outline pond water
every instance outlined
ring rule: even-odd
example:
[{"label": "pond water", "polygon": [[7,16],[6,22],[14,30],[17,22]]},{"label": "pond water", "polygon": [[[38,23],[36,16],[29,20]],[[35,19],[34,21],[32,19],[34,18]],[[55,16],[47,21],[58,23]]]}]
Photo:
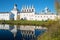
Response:
[{"label": "pond water", "polygon": [[4,24],[0,24],[0,40],[37,40],[37,38],[39,35],[43,35],[43,34],[47,29],[47,28],[39,26],[34,26],[22,25],[12,25]]}]

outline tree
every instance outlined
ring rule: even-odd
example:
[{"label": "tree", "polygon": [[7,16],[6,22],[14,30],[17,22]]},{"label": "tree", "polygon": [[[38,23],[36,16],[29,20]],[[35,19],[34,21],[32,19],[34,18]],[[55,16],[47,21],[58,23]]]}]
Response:
[{"label": "tree", "polygon": [[57,12],[57,16],[59,14],[60,10],[60,1],[59,0],[55,0],[55,7]]}]

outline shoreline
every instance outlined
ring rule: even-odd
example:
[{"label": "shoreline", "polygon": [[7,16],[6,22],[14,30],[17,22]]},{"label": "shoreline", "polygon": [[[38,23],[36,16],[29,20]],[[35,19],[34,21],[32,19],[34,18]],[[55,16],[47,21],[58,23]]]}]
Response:
[{"label": "shoreline", "polygon": [[0,20],[0,24],[5,24],[16,25],[28,25],[39,26],[46,26],[46,27],[54,23],[54,22],[58,22],[56,21],[49,20],[47,21],[34,21],[22,20]]}]

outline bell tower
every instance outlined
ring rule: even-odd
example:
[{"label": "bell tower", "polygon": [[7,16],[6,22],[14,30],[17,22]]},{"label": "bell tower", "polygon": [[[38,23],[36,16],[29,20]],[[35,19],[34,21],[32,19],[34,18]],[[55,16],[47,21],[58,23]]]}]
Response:
[{"label": "bell tower", "polygon": [[14,20],[17,20],[18,9],[17,8],[17,4],[14,4],[14,6],[12,10],[11,11],[14,15]]}]

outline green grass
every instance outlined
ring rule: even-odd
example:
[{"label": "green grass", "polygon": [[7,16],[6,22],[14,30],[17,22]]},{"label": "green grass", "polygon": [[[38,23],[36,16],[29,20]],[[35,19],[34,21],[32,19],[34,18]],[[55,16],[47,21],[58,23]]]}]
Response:
[{"label": "green grass", "polygon": [[51,25],[51,24],[55,24],[53,23],[58,21],[55,21],[51,20],[43,21],[34,21],[22,20],[7,20],[3,21],[5,20],[0,20],[0,25],[2,23],[15,25],[29,25],[40,26],[46,26],[47,27]]},{"label": "green grass", "polygon": [[10,20],[6,21],[2,20],[2,22],[0,19],[0,23],[11,24],[15,25],[13,24],[18,25],[38,25],[39,26],[43,24],[45,22],[43,21],[33,21],[21,20],[17,20],[13,21],[15,20]]},{"label": "green grass", "polygon": [[42,35],[38,37],[38,40],[60,40],[60,20],[58,21],[49,21],[48,23],[48,27],[46,28],[48,28],[47,32],[46,32]]}]

